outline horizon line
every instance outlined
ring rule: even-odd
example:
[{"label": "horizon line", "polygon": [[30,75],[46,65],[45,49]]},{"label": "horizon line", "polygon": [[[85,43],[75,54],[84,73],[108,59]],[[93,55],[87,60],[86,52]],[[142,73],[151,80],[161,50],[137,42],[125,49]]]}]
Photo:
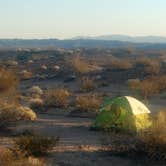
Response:
[{"label": "horizon line", "polygon": [[136,37],[157,37],[166,38],[166,35],[135,35],[119,34],[104,34],[102,35],[79,35],[71,37],[59,38],[61,37],[57,38],[59,37],[55,38],[57,37],[41,37],[37,38],[33,37],[35,38],[31,37],[33,38],[19,37],[3,37],[1,38],[0,36],[0,40],[73,40],[77,38],[79,39],[80,38],[84,39],[85,38],[93,38],[97,37],[112,36],[125,36],[133,38]]}]

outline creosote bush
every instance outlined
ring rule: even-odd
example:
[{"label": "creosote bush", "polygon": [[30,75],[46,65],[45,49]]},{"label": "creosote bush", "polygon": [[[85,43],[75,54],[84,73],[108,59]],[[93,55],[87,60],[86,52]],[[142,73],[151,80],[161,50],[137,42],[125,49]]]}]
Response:
[{"label": "creosote bush", "polygon": [[70,95],[70,92],[66,89],[62,87],[54,87],[56,88],[47,90],[46,94],[45,95],[45,101],[44,99],[45,105],[49,106],[62,107],[66,107],[68,104],[68,99]]},{"label": "creosote bush", "polygon": [[89,63],[86,59],[79,57],[81,56],[76,56],[72,57],[69,61],[70,66],[72,67],[75,73],[79,75],[88,73],[92,71],[93,69],[91,66],[90,61]]},{"label": "creosote bush", "polygon": [[3,166],[24,166],[22,165],[29,166],[46,166],[46,163],[43,161],[31,156],[27,157],[26,157],[18,151],[14,151],[10,149],[2,147],[0,147],[0,165]]},{"label": "creosote bush", "polygon": [[4,69],[0,69],[0,126],[6,127],[9,122],[12,122],[20,120],[35,120],[36,118],[36,114],[30,108],[21,106],[18,99],[19,95],[17,88],[18,83],[18,79],[17,78],[13,73],[9,71]]},{"label": "creosote bush", "polygon": [[85,92],[89,92],[95,89],[96,87],[94,80],[87,77],[83,77],[81,81],[80,89]]},{"label": "creosote bush", "polygon": [[0,92],[2,93],[7,91],[11,89],[11,88],[15,88],[17,86],[18,80],[16,76],[10,71],[6,70],[2,68],[0,68]]},{"label": "creosote bush", "polygon": [[59,137],[53,138],[55,137],[50,137],[38,135],[30,135],[26,136],[21,136],[17,138],[14,140],[15,148],[16,149],[19,151],[20,151],[27,156],[38,156],[42,155],[46,153],[50,150],[56,145],[59,140]]},{"label": "creosote bush", "polygon": [[165,160],[166,162],[166,111],[162,111],[157,114],[153,121],[153,125],[145,132],[141,132],[139,135],[139,140],[137,146],[137,150],[142,152],[147,153],[148,156],[153,159]]},{"label": "creosote bush", "polygon": [[0,124],[2,125],[6,125],[10,122],[14,122],[20,120],[36,120],[37,116],[36,116],[35,112],[28,107],[25,107],[13,104],[4,104],[2,105],[1,103],[0,114]]},{"label": "creosote bush", "polygon": [[101,98],[95,94],[86,94],[88,95],[81,96],[77,96],[76,99],[75,103],[75,107],[81,111],[89,111],[98,112],[99,108],[101,104]]},{"label": "creosote bush", "polygon": [[139,81],[141,80],[133,80],[129,82],[128,83],[129,87],[134,90],[137,90],[144,98],[146,100],[150,97],[161,92],[166,90],[166,76],[164,75],[159,75],[157,76],[152,76],[148,77],[143,80]]},{"label": "creosote bush", "polygon": [[125,69],[123,70],[127,69],[131,69],[133,66],[132,62],[129,60],[125,60],[117,59],[117,58],[111,61],[111,67],[119,69]]},{"label": "creosote bush", "polygon": [[156,59],[146,58],[140,58],[138,59],[137,59],[135,63],[139,65],[142,65],[143,66],[146,73],[153,75],[159,74],[161,66],[160,61]]}]

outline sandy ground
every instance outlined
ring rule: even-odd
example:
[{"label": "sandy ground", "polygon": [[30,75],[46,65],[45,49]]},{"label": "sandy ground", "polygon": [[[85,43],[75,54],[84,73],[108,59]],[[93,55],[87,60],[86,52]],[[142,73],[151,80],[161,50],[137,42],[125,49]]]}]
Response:
[{"label": "sandy ground", "polygon": [[[48,156],[48,160],[51,166],[101,166],[99,165],[106,166],[137,166],[148,165],[147,163],[140,161],[135,161],[127,157],[121,156],[115,156],[111,154],[111,147],[103,144],[102,140],[104,136],[102,132],[96,131],[91,131],[89,128],[94,119],[87,118],[75,118],[69,117],[67,112],[60,112],[54,109],[53,109],[44,114],[39,114],[37,121],[33,122],[25,122],[27,123],[19,122],[15,126],[11,126],[10,129],[16,133],[26,129],[34,130],[35,132],[50,136],[59,136],[60,140],[59,144],[55,147],[53,149]],[[8,146],[11,144],[11,139],[2,136],[1,140],[1,144]]]},{"label": "sandy ground", "polygon": [[[11,126],[10,129],[15,133],[20,132],[26,129],[34,130],[35,132],[50,136],[59,136],[60,138],[59,144],[51,151],[47,159],[49,160],[50,166],[101,166],[143,166],[159,166],[150,162],[140,161],[138,156],[138,160],[134,160],[128,157],[120,156],[116,156],[111,153],[111,147],[104,145],[102,140],[104,136],[103,132],[95,131],[91,131],[90,126],[94,119],[88,118],[84,118],[72,117],[68,116],[69,112],[55,109],[52,109],[42,113],[38,113],[38,117],[37,121],[33,122],[18,122],[15,126]],[[109,96],[124,95],[130,95],[130,93],[126,87],[121,85],[121,86],[114,84],[107,87],[103,87],[96,90],[100,93],[106,93],[111,95]],[[165,107],[165,100],[158,98],[153,98],[149,105],[152,111],[155,112]],[[43,88],[52,87],[56,84],[62,84],[62,81],[51,81],[41,81],[33,82],[34,85],[39,85]],[[10,146],[12,142],[10,137],[0,136],[0,145]],[[77,91],[76,83],[71,83],[70,85],[69,82],[66,86],[73,91]],[[32,84],[33,83],[22,84],[25,90],[27,86]]]}]

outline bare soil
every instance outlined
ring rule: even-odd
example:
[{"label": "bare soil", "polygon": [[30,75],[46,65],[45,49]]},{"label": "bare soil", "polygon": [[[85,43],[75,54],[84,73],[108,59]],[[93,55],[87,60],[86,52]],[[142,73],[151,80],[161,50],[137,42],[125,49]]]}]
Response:
[{"label": "bare soil", "polygon": [[[72,117],[68,116],[68,112],[63,111],[61,110],[51,109],[46,112],[38,114],[38,119],[34,122],[17,122],[17,124],[11,126],[10,129],[14,134],[20,133],[26,129],[32,130],[37,133],[43,134],[49,136],[59,136],[60,140],[57,146],[53,148],[53,149],[46,158],[51,166],[101,166],[99,165],[108,166],[136,166],[149,165],[153,165],[153,163],[149,163],[138,158],[138,160],[124,156],[120,156],[114,155],[111,151],[113,147],[104,144],[102,140],[103,140],[105,136],[103,132],[95,131],[90,130],[90,126],[94,120],[90,118],[86,118]],[[6,137],[1,137],[1,145],[11,146],[12,142],[12,138]]]}]

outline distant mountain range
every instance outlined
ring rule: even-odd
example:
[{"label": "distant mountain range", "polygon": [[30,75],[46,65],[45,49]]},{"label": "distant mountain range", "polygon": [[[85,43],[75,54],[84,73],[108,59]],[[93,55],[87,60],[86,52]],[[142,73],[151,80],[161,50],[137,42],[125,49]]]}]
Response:
[{"label": "distant mountain range", "polygon": [[134,37],[126,35],[102,35],[104,36],[89,37],[85,37],[79,36],[72,39],[85,39],[83,40],[87,39],[100,40],[115,41],[131,42],[134,43],[166,43],[166,37],[156,36],[134,36]]},{"label": "distant mountain range", "polygon": [[48,49],[63,48],[67,49],[78,48],[110,48],[129,47],[133,47],[143,49],[166,49],[166,37],[149,36],[141,37],[132,37],[124,35],[105,35],[107,36],[89,37],[77,37],[70,39],[61,40],[57,39],[0,39],[0,49],[17,49],[21,48],[40,49]]}]

